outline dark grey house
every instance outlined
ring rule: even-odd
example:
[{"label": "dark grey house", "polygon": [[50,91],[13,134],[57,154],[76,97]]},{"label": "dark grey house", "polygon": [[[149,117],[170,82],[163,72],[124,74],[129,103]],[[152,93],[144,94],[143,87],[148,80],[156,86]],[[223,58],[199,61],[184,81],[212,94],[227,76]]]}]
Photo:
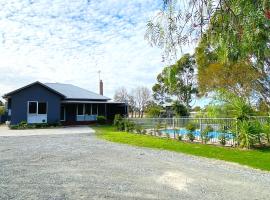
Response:
[{"label": "dark grey house", "polygon": [[[100,88],[101,94],[97,94],[82,88],[70,84],[52,83],[42,83],[38,81],[8,93],[2,97],[7,101],[8,117],[11,124],[17,124],[22,121],[26,121],[29,123],[58,123],[60,122],[66,125],[84,124],[88,124],[97,120],[97,116],[105,116],[108,120],[112,120],[116,114],[126,115],[128,111],[126,103],[116,102],[111,102],[110,99],[102,95],[104,88]],[[100,83],[101,87],[103,86],[102,81]]]}]

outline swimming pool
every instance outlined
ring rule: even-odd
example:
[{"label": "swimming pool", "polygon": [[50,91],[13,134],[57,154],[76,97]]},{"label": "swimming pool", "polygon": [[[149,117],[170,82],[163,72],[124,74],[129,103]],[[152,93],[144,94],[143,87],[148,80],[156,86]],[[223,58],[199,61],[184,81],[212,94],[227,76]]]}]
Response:
[{"label": "swimming pool", "polygon": [[[176,134],[183,135],[183,136],[187,134],[189,131],[183,128],[179,129],[175,129],[177,130],[171,129],[169,129],[161,130],[162,135],[163,134],[168,134],[172,135]],[[233,139],[233,134],[231,133],[224,133],[217,131],[211,131],[213,132],[209,132],[208,135],[209,138],[218,139],[221,134],[225,134],[226,138],[229,139]],[[200,130],[197,130],[193,132],[194,136],[196,137],[200,137],[201,135]]]}]

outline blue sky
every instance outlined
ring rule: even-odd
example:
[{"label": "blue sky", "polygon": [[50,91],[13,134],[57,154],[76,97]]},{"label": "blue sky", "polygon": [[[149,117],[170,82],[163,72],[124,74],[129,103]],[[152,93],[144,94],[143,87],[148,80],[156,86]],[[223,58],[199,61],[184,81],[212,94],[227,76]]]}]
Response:
[{"label": "blue sky", "polygon": [[164,65],[161,58],[162,53],[160,49],[150,47],[144,37],[147,21],[158,12],[163,1],[151,0],[49,0],[0,0],[0,94],[37,80],[44,82],[54,82],[71,83],[93,91],[98,91],[98,70],[102,71],[101,76],[104,82],[105,95],[112,97],[116,88],[123,86],[130,89],[140,85],[144,85],[150,88],[155,82],[156,75],[161,71]]}]

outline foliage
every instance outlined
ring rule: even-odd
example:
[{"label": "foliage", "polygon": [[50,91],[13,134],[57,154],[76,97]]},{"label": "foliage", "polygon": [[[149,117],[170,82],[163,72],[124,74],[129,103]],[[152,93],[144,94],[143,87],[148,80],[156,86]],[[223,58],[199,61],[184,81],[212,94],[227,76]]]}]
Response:
[{"label": "foliage", "polygon": [[186,126],[186,130],[191,131],[189,132],[194,132],[196,129],[196,125],[193,123],[188,123]]},{"label": "foliage", "polygon": [[201,0],[197,1],[189,0],[184,1],[180,0],[173,1],[169,0],[163,0],[164,4],[162,9],[147,25],[146,39],[153,45],[163,48],[167,56],[171,54],[175,55],[177,50],[191,41],[197,41],[202,38],[204,33],[207,33],[208,43],[215,45],[215,49],[218,53],[218,59],[223,61],[228,58],[232,59],[243,58],[247,58],[252,55],[257,58],[261,59],[268,50],[267,44],[269,40],[269,26],[270,22],[269,17],[270,4],[268,0],[243,0],[233,1],[221,0],[217,3],[212,0]]},{"label": "foliage", "polygon": [[58,123],[41,123],[33,124],[29,124],[25,121],[21,121],[19,124],[15,125],[10,125],[9,128],[12,129],[36,129],[51,128],[58,127],[62,125]]},{"label": "foliage", "polygon": [[187,107],[179,102],[180,101],[174,101],[172,105],[172,109],[173,109],[175,115],[178,117],[182,116],[183,117],[189,116],[189,113]]},{"label": "foliage", "polygon": [[164,0],[162,9],[155,17],[148,22],[147,27],[146,38],[151,44],[164,49],[166,58],[170,61],[171,56],[175,57],[181,48],[194,41],[200,41],[196,53],[196,61],[198,65],[199,82],[200,90],[204,93],[222,87],[242,97],[247,97],[251,98],[254,93],[262,98],[270,106],[270,69],[270,51],[269,47],[270,37],[270,4],[269,0],[241,0],[235,1],[221,0],[217,2],[210,0],[200,0],[196,1],[192,0],[177,0],[173,1],[169,0]]},{"label": "foliage", "polygon": [[269,122],[264,124],[263,123],[262,130],[262,131],[266,137],[268,143],[270,143],[270,126]]},{"label": "foliage", "polygon": [[184,140],[183,139],[183,136],[180,134],[177,135],[177,140],[180,141]]},{"label": "foliage", "polygon": [[125,131],[128,132],[133,132],[135,128],[135,123],[131,121],[130,122],[127,118],[124,123],[125,123]]},{"label": "foliage", "polygon": [[201,135],[202,143],[206,143],[205,144],[209,141],[210,137],[209,138],[209,133],[213,131],[213,128],[209,125],[207,125],[204,130],[201,131]]},{"label": "foliage", "polygon": [[218,138],[221,145],[224,145],[222,146],[226,145],[227,140],[226,133],[221,133]]},{"label": "foliage", "polygon": [[217,93],[215,99],[222,103],[223,107],[225,108],[227,113],[231,113],[231,115],[239,120],[246,120],[255,113],[252,107],[246,99],[236,95],[232,93],[225,90],[221,90],[221,88]]},{"label": "foliage", "polygon": [[102,124],[102,125],[106,123],[106,117],[104,116],[97,116],[97,122],[98,124]]},{"label": "foliage", "polygon": [[5,107],[4,106],[0,106],[0,115],[6,114],[5,113]]},{"label": "foliage", "polygon": [[189,140],[189,141],[193,142],[195,139],[194,133],[193,132],[189,132],[188,131],[187,136]]},{"label": "foliage", "polygon": [[248,148],[248,149],[254,146],[255,142],[259,142],[260,144],[261,130],[262,132],[260,124],[256,121],[249,121],[243,120],[245,121],[239,121],[237,125],[237,139],[241,148]]},{"label": "foliage", "polygon": [[192,100],[192,96],[197,94],[196,81],[195,69],[196,67],[194,57],[188,54],[185,54],[173,65],[164,68],[162,72],[157,76],[157,81],[158,83],[153,86],[154,98],[157,100],[164,102],[164,101],[168,95],[171,98],[176,97],[177,101],[184,105],[188,108],[190,108],[190,104]]},{"label": "foliage", "polygon": [[135,130],[137,134],[142,134],[143,133],[143,129],[142,126],[141,126],[137,124],[136,126],[135,124]]},{"label": "foliage", "polygon": [[195,124],[191,123],[188,123],[186,126],[186,130],[188,131],[187,136],[188,138],[191,142],[194,141],[195,137],[194,134],[194,130],[195,132],[196,128]]},{"label": "foliage", "polygon": [[159,138],[146,135],[141,135],[122,132],[117,132],[114,128],[110,126],[104,127],[95,127],[96,133],[98,137],[109,141],[127,144],[135,146],[153,148],[163,150],[167,150],[171,151],[184,153],[192,155],[223,160],[240,164],[264,170],[270,171],[270,155],[270,149],[256,150],[248,150],[244,151],[236,148],[227,148],[218,146],[198,144],[199,143],[192,143],[181,142],[164,138]]},{"label": "foliage", "polygon": [[155,118],[159,117],[163,109],[161,106],[154,104],[152,104],[148,106],[146,112],[147,117],[154,118]]},{"label": "foliage", "polygon": [[226,114],[225,106],[224,105],[216,104],[210,104],[206,106],[204,112],[205,110],[205,113],[206,117],[213,118],[223,117],[226,116],[227,112]]},{"label": "foliage", "polygon": [[120,114],[116,114],[114,118],[114,120],[113,124],[116,128],[118,131],[124,131],[125,129],[125,124],[124,120]]}]

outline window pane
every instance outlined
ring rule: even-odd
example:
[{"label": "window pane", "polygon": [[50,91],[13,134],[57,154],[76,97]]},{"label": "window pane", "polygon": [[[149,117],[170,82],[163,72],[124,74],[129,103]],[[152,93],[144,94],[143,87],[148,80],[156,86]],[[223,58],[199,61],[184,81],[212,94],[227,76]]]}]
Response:
[{"label": "window pane", "polygon": [[37,112],[37,102],[29,102],[29,114],[36,114]]},{"label": "window pane", "polygon": [[78,113],[76,114],[80,115],[83,115],[83,104],[78,104]]},{"label": "window pane", "polygon": [[91,115],[91,104],[85,104],[85,114],[87,115]]},{"label": "window pane", "polygon": [[38,114],[47,114],[47,103],[45,102],[39,102],[38,105]]}]

